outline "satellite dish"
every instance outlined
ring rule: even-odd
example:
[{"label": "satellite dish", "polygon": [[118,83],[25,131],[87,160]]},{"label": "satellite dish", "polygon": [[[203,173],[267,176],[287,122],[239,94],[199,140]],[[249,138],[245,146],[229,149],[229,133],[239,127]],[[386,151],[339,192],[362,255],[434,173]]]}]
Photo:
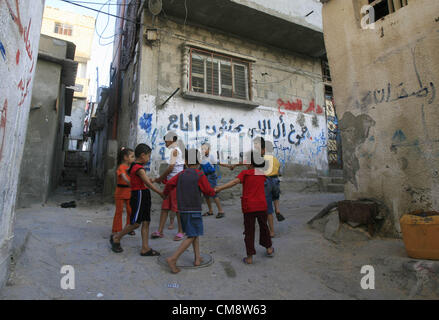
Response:
[{"label": "satellite dish", "polygon": [[150,12],[155,16],[157,16],[162,10],[162,0],[149,0],[148,7]]}]

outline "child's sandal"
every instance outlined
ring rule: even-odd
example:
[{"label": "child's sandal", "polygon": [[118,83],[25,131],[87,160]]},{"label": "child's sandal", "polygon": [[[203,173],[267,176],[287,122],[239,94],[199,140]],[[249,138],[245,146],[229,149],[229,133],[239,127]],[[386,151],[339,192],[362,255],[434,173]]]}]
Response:
[{"label": "child's sandal", "polygon": [[161,238],[163,238],[164,235],[162,235],[164,234],[157,231],[155,232],[153,232],[151,236],[152,239]]},{"label": "child's sandal", "polygon": [[152,249],[151,248],[148,252],[144,253],[140,253],[141,256],[160,256],[160,253],[159,252]]},{"label": "child's sandal", "polygon": [[207,212],[202,215],[203,216],[211,216],[215,214],[208,212]]},{"label": "child's sandal", "polygon": [[282,214],[278,213],[276,213],[276,217],[279,222],[282,221],[286,220],[285,219],[285,218]]},{"label": "child's sandal", "polygon": [[177,233],[175,237],[174,236],[174,241],[180,241],[184,239],[184,234],[182,233]]},{"label": "child's sandal", "polygon": [[266,256],[272,258],[270,257],[274,257],[275,251],[274,247],[273,249],[272,247],[272,252],[269,254],[267,251]]},{"label": "child's sandal", "polygon": [[121,246],[120,247],[120,243],[115,243],[113,239],[113,235],[111,235],[110,240],[111,247],[112,251],[116,253],[120,253],[124,251],[123,250]]}]

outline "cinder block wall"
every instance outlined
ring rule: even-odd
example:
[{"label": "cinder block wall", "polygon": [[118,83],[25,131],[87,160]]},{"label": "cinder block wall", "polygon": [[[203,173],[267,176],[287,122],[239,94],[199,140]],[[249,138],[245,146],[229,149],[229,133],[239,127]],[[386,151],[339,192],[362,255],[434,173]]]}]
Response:
[{"label": "cinder block wall", "polygon": [[[327,129],[324,108],[324,97],[320,59],[302,56],[207,28],[181,24],[161,17],[156,23],[160,29],[160,40],[151,45],[142,38],[141,51],[135,61],[139,61],[139,71],[125,73],[124,88],[138,89],[129,84],[139,78],[137,110],[135,125],[136,143],[145,142],[153,147],[152,163],[149,169],[152,175],[158,174],[160,165],[168,156],[162,137],[170,129],[175,130],[183,140],[194,146],[206,140],[213,144],[217,142],[209,129],[221,127],[225,122],[234,128],[241,124],[241,132],[227,133],[232,140],[243,134],[248,137],[249,130],[256,129],[255,135],[259,135],[261,127],[270,120],[271,129],[266,131],[265,138],[275,142],[275,153],[281,162],[286,178],[305,176],[310,173],[323,174],[328,171],[327,148]],[[186,41],[199,43],[215,50],[224,50],[233,54],[244,55],[257,60],[252,65],[251,77],[253,102],[257,103],[256,107],[242,107],[230,104],[207,100],[201,101],[181,97],[181,91],[162,108],[156,106],[162,102],[177,88],[184,88],[183,74],[187,65],[184,50]],[[189,116],[194,123],[198,117],[200,130],[186,131],[185,124],[190,121]],[[303,104],[302,111],[286,110],[285,106],[299,101]],[[126,97],[122,103],[122,108],[126,108],[129,102]],[[146,15],[145,25],[151,25],[150,16]],[[278,127],[286,132],[277,137]],[[224,170],[224,176],[236,173]],[[125,93],[129,98],[133,92]],[[170,119],[178,119],[175,123]]]}]

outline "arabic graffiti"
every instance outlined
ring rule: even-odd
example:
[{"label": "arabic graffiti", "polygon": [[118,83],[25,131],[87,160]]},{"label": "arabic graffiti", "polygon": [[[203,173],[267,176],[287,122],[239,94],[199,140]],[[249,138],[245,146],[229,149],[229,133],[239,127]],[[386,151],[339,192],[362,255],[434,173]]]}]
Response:
[{"label": "arabic graffiti", "polygon": [[6,51],[2,42],[0,40],[0,52],[3,59],[4,60],[6,60]]},{"label": "arabic graffiti", "polygon": [[[19,107],[23,105],[29,93],[32,81],[32,75],[34,67],[35,62],[33,57],[31,40],[29,38],[32,23],[32,19],[29,19],[27,26],[23,27],[22,21],[20,13],[20,9],[19,0],[15,0],[15,9],[14,11],[8,0],[4,0],[5,2],[12,20],[17,27],[20,35],[24,44],[25,49],[27,53],[27,56],[32,63],[30,68],[25,77],[20,79],[17,88],[20,93],[20,99],[18,103]],[[16,65],[19,65],[21,56],[20,49],[17,49],[15,60],[16,60]],[[2,53],[3,58],[5,59],[6,52],[2,43],[0,49]]]},{"label": "arabic graffiti", "polygon": [[[282,99],[278,99],[277,102],[278,106],[278,110],[281,115],[286,115],[284,114],[286,113],[281,111],[281,107],[285,107],[285,110],[298,111],[302,111],[303,105],[302,100],[298,99],[297,98],[295,102],[286,101],[285,103]],[[312,112],[318,114],[323,114],[323,110],[321,106],[319,105],[316,106],[315,101],[316,100],[312,99],[308,107],[304,112],[306,113],[310,113]]]},{"label": "arabic graffiti", "polygon": [[[256,120],[256,126],[248,126],[231,117],[218,119],[218,123],[205,121],[200,114],[186,113],[165,115],[164,119],[168,121],[160,124],[159,119],[155,119],[154,114],[143,113],[139,120],[138,125],[141,133],[139,142],[146,141],[155,151],[153,155],[153,162],[169,160],[169,153],[162,138],[170,130],[176,131],[186,148],[198,148],[205,142],[209,142],[214,150],[218,150],[219,158],[226,162],[237,160],[237,150],[251,146],[251,140],[256,136],[263,136],[276,145],[275,151],[283,169],[292,161],[310,166],[327,163],[326,150],[327,145],[325,129],[317,134],[314,127],[310,131],[304,120],[292,122],[297,118],[280,115],[278,118],[268,118]],[[147,164],[147,170],[151,170],[151,164]]]},{"label": "arabic graffiti", "polygon": [[23,27],[20,15],[20,11],[19,0],[15,0],[16,14],[14,12],[8,0],[4,0],[8,8],[11,17],[14,22],[17,26],[20,34],[23,38],[23,39],[28,57],[32,62],[33,58],[31,47],[31,43],[29,37],[29,35],[31,27],[32,19],[29,19],[28,25],[27,27]]},{"label": "arabic graffiti", "polygon": [[354,101],[354,105],[358,108],[363,109],[373,105],[398,101],[410,98],[412,97],[420,99],[424,99],[428,98],[427,103],[432,104],[436,98],[436,90],[434,82],[427,82],[425,86],[417,69],[415,53],[414,48],[412,52],[413,60],[413,66],[419,86],[420,87],[412,90],[405,87],[405,82],[400,82],[397,86],[389,82],[384,88],[380,88],[366,92],[361,98]]},{"label": "arabic graffiti", "polygon": [[6,133],[7,113],[8,104],[8,100],[6,99],[4,102],[3,108],[1,109],[0,114],[0,162],[2,158],[4,144],[5,140]]}]

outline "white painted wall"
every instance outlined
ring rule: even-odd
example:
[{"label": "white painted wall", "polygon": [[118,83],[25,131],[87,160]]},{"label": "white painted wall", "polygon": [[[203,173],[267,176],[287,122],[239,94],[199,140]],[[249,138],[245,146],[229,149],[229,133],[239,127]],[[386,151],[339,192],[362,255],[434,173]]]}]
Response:
[{"label": "white painted wall", "polygon": [[71,116],[66,116],[65,118],[65,122],[72,122],[72,127],[70,135],[71,138],[80,139],[82,139],[84,128],[85,113],[86,105],[87,103],[85,99],[74,99],[73,102]]},{"label": "white painted wall", "polygon": [[[306,26],[319,31],[323,31],[322,20],[322,4],[317,0],[231,0],[233,1],[259,10],[268,12],[275,16]],[[307,17],[306,17],[311,11],[315,11]]]},{"label": "white painted wall", "polygon": [[0,81],[0,288],[4,283],[6,278],[10,246],[13,235],[13,225],[16,195],[17,191],[17,184],[25,139],[30,105],[31,101],[33,80],[38,56],[39,39],[44,5],[44,0],[33,0],[31,6],[28,0],[5,0],[0,2],[0,73],[4,81]]},{"label": "white painted wall", "polygon": [[[265,138],[274,142],[274,152],[284,169],[293,164],[298,164],[314,169],[328,171],[327,148],[327,129],[325,116],[306,114],[300,112],[286,111],[281,120],[278,109],[261,106],[255,109],[251,108],[246,109],[228,106],[208,104],[203,102],[184,99],[179,97],[171,99],[163,110],[155,111],[155,96],[142,95],[139,102],[137,143],[146,143],[153,147],[152,161],[150,169],[153,173],[157,173],[160,164],[163,160],[170,159],[163,141],[163,137],[168,130],[174,130],[185,143],[190,147],[200,146],[207,139],[214,149],[217,143],[217,135],[224,119],[227,128],[224,133],[224,137],[220,139],[220,151],[226,154],[228,149],[228,141],[231,140],[231,157],[237,160],[239,153],[239,135],[244,134],[244,152],[250,149],[251,138],[249,134],[249,129],[255,128],[255,136],[261,135],[259,128],[259,121],[264,128],[264,120],[267,128]],[[183,118],[183,128],[185,128],[192,114],[192,131],[182,130],[180,114]],[[169,118],[174,115],[178,117],[176,123],[172,123]],[[238,126],[242,124],[240,132],[233,132]],[[301,126],[298,120],[301,116],[304,120]],[[216,129],[216,134],[212,134],[213,125]],[[268,121],[270,121],[272,130],[268,129]],[[198,116],[199,131],[197,131],[197,120]],[[304,136],[299,139],[297,135],[303,136]],[[229,123],[232,118],[233,124]]]}]

